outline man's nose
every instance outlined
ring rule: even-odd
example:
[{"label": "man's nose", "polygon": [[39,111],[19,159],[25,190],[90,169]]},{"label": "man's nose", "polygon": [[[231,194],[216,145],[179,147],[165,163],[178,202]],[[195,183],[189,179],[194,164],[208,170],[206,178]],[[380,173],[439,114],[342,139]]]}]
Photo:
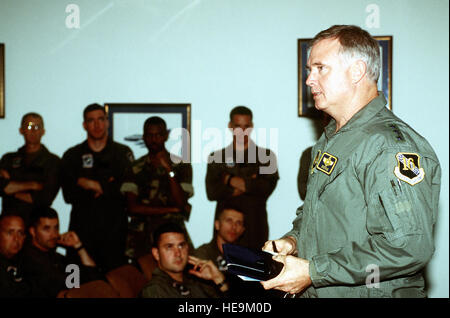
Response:
[{"label": "man's nose", "polygon": [[181,255],[181,249],[182,248],[178,247],[176,248],[175,249],[175,256],[178,257]]},{"label": "man's nose", "polygon": [[23,239],[24,235],[21,233],[17,233],[19,232],[13,234],[13,238],[15,242],[19,242]]},{"label": "man's nose", "polygon": [[313,73],[311,72],[308,76],[306,80],[306,85],[310,87],[312,87],[314,85],[315,79]]}]

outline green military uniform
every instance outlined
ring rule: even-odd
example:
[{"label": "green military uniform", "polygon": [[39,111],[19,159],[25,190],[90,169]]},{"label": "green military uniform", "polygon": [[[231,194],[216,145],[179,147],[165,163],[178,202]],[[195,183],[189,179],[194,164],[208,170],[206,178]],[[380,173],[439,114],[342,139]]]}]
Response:
[{"label": "green military uniform", "polygon": [[[240,239],[238,244],[253,248],[261,248],[268,239],[269,231],[267,216],[266,203],[268,198],[274,190],[279,178],[275,153],[268,149],[258,147],[250,140],[248,149],[243,152],[236,152],[233,148],[232,144],[226,148],[222,149],[211,154],[208,159],[208,164],[206,178],[206,186],[207,196],[209,200],[217,201],[215,216],[215,220],[222,205],[231,200],[241,209],[245,216],[245,226],[246,230]],[[232,197],[234,189],[222,182],[224,174],[229,174],[243,178],[245,180],[246,192],[238,196]]]},{"label": "green military uniform", "polygon": [[303,293],[303,297],[425,297],[423,271],[434,251],[433,232],[438,209],[441,169],[434,151],[426,140],[388,110],[381,91],[378,96],[351,118],[345,126],[335,133],[336,123],[332,120],[313,149],[313,159],[307,186],[308,190],[303,206],[298,209],[292,231],[286,234],[296,237],[299,257],[309,260],[312,285]]},{"label": "green military uniform", "polygon": [[220,292],[208,285],[200,281],[195,277],[188,275],[183,275],[183,284],[174,280],[166,273],[157,267],[153,272],[151,280],[146,285],[141,292],[141,297],[146,298],[217,298],[220,296]]},{"label": "green military uniform", "polygon": [[226,261],[224,258],[217,245],[217,241],[214,237],[209,243],[204,244],[200,246],[192,252],[192,255],[205,260],[212,260],[219,270],[225,274],[225,273],[227,269]]},{"label": "green military uniform", "polygon": [[[5,213],[9,211],[20,213],[24,220],[26,225],[29,225],[31,211],[36,205],[50,206],[58,193],[60,185],[59,178],[60,163],[61,161],[59,157],[49,152],[45,146],[41,145],[40,149],[34,153],[25,153],[25,146],[19,148],[17,152],[4,154],[0,162],[0,168],[5,170],[10,174],[10,179],[5,179],[0,176],[0,194],[2,197],[2,209]],[[3,191],[4,187],[8,184],[9,180],[21,182],[28,181],[33,181],[42,183],[44,189],[37,191],[28,191],[31,195],[33,202],[29,203],[15,198],[14,195],[6,195]]]},{"label": "green military uniform", "polygon": [[[65,201],[72,205],[69,228],[77,233],[89,253],[95,261],[98,267],[106,271],[110,270],[125,263],[125,250],[127,227],[126,200],[120,191],[121,185],[131,173],[131,164],[133,160],[132,149],[109,138],[104,148],[99,152],[92,151],[86,141],[69,149],[64,153],[62,160],[62,188]],[[93,191],[86,190],[76,184],[80,176],[100,182],[104,194],[96,197]],[[68,249],[68,256],[76,262],[78,258],[77,252]]]},{"label": "green military uniform", "polygon": [[[155,167],[151,165],[148,155],[144,155],[133,163],[132,168],[133,174],[132,178],[123,183],[121,189],[122,193],[130,192],[136,194],[138,203],[150,206],[161,207],[170,207],[176,205],[171,193],[169,177],[166,171],[163,167]],[[181,226],[186,232],[186,237],[189,245],[192,247],[192,243],[187,232],[184,222],[188,220],[190,211],[183,211],[180,213],[170,213],[159,215],[146,216],[140,215],[133,215],[129,217],[126,255],[132,259],[136,259],[150,252],[150,248],[152,244],[152,234],[155,229],[162,224],[168,222],[174,222]],[[177,158],[176,163],[171,160],[172,154],[169,158],[171,166],[177,180],[186,196],[186,199],[192,197],[194,193],[192,183],[192,168],[190,164],[181,162],[181,158]]]}]

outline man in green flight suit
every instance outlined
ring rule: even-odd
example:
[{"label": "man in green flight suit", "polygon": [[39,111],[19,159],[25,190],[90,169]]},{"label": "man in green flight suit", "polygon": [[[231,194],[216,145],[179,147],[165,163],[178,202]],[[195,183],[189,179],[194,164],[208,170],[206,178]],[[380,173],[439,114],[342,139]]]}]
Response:
[{"label": "man in green flight suit", "polygon": [[[312,40],[307,66],[310,72],[305,84],[311,87],[316,108],[330,115],[332,119],[312,151],[313,158],[304,203],[297,211],[292,230],[282,238],[274,241],[276,250],[280,253],[274,259],[285,264],[282,273],[273,279],[262,283],[265,289],[273,288],[304,297],[425,297],[423,270],[434,253],[433,230],[437,216],[440,187],[441,168],[433,150],[425,139],[387,109],[384,95],[376,89],[380,66],[379,46],[369,33],[356,26],[338,25],[321,32]],[[273,243],[269,240],[262,249],[273,251]]]}]

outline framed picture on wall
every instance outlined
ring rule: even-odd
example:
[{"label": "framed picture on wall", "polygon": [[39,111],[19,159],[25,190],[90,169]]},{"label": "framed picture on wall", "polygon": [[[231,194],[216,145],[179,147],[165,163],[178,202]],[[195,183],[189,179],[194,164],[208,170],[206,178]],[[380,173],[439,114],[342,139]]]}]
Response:
[{"label": "framed picture on wall", "polygon": [[[306,65],[308,56],[308,45],[312,38],[305,38],[303,39],[298,39],[298,116],[305,117],[318,118],[321,116],[321,112],[316,109],[314,105],[314,100],[312,96],[310,88],[306,85],[307,73]],[[378,80],[378,90],[383,92],[388,102],[387,107],[392,111],[392,44],[393,40],[392,36],[373,36],[378,42],[380,46],[380,51],[381,65],[380,76]]]},{"label": "framed picture on wall", "polygon": [[5,116],[5,74],[4,70],[5,66],[5,59],[4,61],[5,53],[4,55],[5,50],[4,49],[5,47],[3,43],[0,43],[0,118],[4,118]]},{"label": "framed picture on wall", "polygon": [[169,152],[181,157],[183,161],[190,162],[190,122],[191,104],[166,104],[122,103],[105,103],[105,107],[110,121],[109,133],[115,141],[126,145],[131,148],[136,159],[148,153],[143,138],[143,126],[146,119],[153,116],[157,116],[163,118],[166,122],[169,133],[169,137],[166,143],[166,148]]}]

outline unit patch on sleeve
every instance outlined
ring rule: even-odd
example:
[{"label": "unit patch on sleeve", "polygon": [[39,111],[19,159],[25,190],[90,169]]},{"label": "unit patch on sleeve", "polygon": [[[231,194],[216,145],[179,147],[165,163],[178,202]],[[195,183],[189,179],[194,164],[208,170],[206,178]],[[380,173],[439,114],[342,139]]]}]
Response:
[{"label": "unit patch on sleeve", "polygon": [[324,152],[318,164],[317,165],[317,169],[323,172],[328,175],[330,175],[332,172],[337,163],[338,159],[338,158],[326,152]]},{"label": "unit patch on sleeve", "polygon": [[424,169],[420,167],[420,156],[415,153],[396,153],[397,165],[394,169],[394,173],[397,178],[411,185],[414,185],[420,182],[424,179],[425,175]]}]

